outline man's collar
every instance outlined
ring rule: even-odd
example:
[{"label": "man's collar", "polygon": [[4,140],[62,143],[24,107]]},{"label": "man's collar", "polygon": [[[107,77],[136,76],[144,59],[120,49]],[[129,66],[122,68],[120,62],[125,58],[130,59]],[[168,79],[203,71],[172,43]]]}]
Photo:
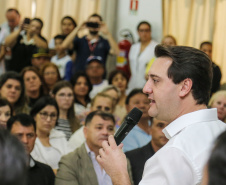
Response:
[{"label": "man's collar", "polygon": [[195,123],[209,121],[214,121],[218,120],[217,113],[217,109],[215,108],[211,109],[204,109],[189,113],[186,114],[181,116],[172,122],[166,127],[162,130],[165,135],[168,139],[170,139],[186,127]]},{"label": "man's collar", "polygon": [[35,166],[35,162],[33,158],[32,158],[30,154],[29,159],[29,167],[31,168]]}]

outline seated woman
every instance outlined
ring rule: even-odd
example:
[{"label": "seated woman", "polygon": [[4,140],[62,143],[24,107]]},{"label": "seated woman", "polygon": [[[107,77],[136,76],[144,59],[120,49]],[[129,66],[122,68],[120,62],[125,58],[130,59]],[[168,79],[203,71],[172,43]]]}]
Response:
[{"label": "seated woman", "polygon": [[53,88],[52,93],[52,94],[55,99],[57,103],[59,108],[59,112],[58,125],[56,125],[55,129],[63,131],[65,133],[67,140],[70,138],[71,134],[75,132],[80,126],[79,120],[76,118],[74,110],[74,97],[72,85],[69,82],[65,81],[59,81],[61,82],[57,82]]},{"label": "seated woman", "polygon": [[92,89],[92,85],[87,75],[83,72],[76,72],[71,81],[73,88],[75,98],[74,101],[74,107],[76,115],[79,119],[81,122],[84,118],[84,113],[88,111],[90,108],[90,104],[91,100],[89,94],[90,93]]},{"label": "seated woman", "polygon": [[33,107],[30,113],[31,116],[35,119],[36,123],[36,131],[37,137],[36,139],[34,148],[31,154],[34,159],[43,163],[47,164],[54,170],[58,169],[58,163],[63,155],[68,154],[69,150],[66,138],[64,133],[55,129],[54,128],[56,124],[57,120],[59,116],[59,110],[56,102],[53,98],[45,96],[44,96],[37,101]]},{"label": "seated woman", "polygon": [[0,76],[0,97],[3,98],[7,99],[13,109],[13,115],[20,113],[29,113],[29,109],[27,103],[27,98],[26,98],[24,85],[22,77],[17,73],[12,71],[10,71],[5,73]]},{"label": "seated woman", "polygon": [[224,122],[226,122],[226,90],[220,90],[222,91],[217,91],[211,98],[208,104],[209,107],[213,108],[217,108],[218,118],[220,120]]},{"label": "seated woman", "polygon": [[42,67],[40,72],[43,79],[44,84],[46,87],[47,88],[45,92],[43,92],[47,95],[49,95],[49,94],[56,82],[60,81],[61,79],[59,71],[57,66],[54,64],[50,62],[49,63],[45,63]]},{"label": "seated woman", "polygon": [[38,99],[44,95],[44,86],[42,78],[39,72],[36,67],[30,66],[25,68],[24,68],[21,73],[22,76],[25,84],[25,88],[26,94],[29,100],[29,107],[32,107]]},{"label": "seated woman", "polygon": [[9,119],[12,115],[13,111],[11,106],[9,102],[5,99],[0,98],[0,129],[3,128],[5,129],[6,128],[6,124]]},{"label": "seated woman", "polygon": [[125,106],[126,95],[126,91],[128,83],[128,79],[129,80],[125,72],[120,70],[114,70],[110,73],[109,78],[109,84],[111,84],[115,86],[120,89],[121,95],[118,104],[116,105],[114,114],[120,118],[120,120],[123,120],[125,115],[127,114],[126,105]]}]

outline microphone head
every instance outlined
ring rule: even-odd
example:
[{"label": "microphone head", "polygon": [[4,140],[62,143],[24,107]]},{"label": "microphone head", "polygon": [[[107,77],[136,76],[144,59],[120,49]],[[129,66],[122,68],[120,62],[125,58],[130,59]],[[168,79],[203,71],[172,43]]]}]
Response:
[{"label": "microphone head", "polygon": [[143,113],[141,110],[135,107],[129,112],[130,113],[126,116],[129,117],[132,119],[134,119],[132,120],[138,123]]}]

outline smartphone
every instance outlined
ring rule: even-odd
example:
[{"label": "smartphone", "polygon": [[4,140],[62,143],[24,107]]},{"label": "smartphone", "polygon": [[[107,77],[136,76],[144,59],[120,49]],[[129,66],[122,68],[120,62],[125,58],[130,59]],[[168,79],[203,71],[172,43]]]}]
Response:
[{"label": "smartphone", "polygon": [[100,26],[100,24],[96,22],[87,22],[86,25],[87,27],[94,28],[99,28]]},{"label": "smartphone", "polygon": [[25,24],[30,24],[30,18],[25,18],[23,22]]}]

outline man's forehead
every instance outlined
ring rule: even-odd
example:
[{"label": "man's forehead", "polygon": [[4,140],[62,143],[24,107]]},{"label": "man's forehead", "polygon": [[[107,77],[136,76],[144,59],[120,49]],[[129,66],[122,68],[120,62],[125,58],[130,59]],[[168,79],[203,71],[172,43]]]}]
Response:
[{"label": "man's forehead", "polygon": [[32,132],[36,132],[34,130],[34,126],[32,125],[27,126],[23,126],[20,122],[17,121],[13,123],[11,131],[13,133],[17,133]]},{"label": "man's forehead", "polygon": [[91,17],[88,19],[88,21],[93,22],[100,22],[100,21],[99,17],[95,16]]},{"label": "man's forehead", "polygon": [[99,115],[95,115],[92,120],[93,124],[102,126],[105,125],[114,125],[113,121],[110,119],[104,119],[100,116]]},{"label": "man's forehead", "polygon": [[[168,69],[172,63],[172,59],[168,57],[159,57],[158,59],[157,57],[150,68],[149,73],[147,74],[152,75],[153,75],[157,76],[164,72],[166,72],[168,71]],[[168,73],[164,73],[166,74]]]}]

